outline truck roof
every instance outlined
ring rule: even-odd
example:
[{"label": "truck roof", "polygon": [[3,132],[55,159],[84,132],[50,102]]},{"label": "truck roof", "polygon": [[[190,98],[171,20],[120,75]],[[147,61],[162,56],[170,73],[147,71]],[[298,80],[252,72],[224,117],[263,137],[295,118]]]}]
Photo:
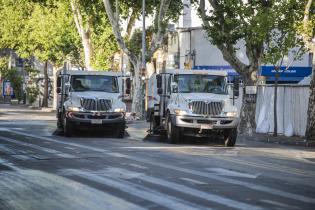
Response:
[{"label": "truck roof", "polygon": [[166,73],[173,74],[200,74],[209,75],[222,76],[226,76],[229,74],[225,71],[215,70],[193,70],[177,69],[168,69],[167,68]]},{"label": "truck roof", "polygon": [[[121,72],[105,71],[86,71],[72,70],[68,70],[65,72],[64,73],[71,75],[99,75],[116,76],[122,76],[122,73]],[[61,70],[60,72],[62,72]]]}]

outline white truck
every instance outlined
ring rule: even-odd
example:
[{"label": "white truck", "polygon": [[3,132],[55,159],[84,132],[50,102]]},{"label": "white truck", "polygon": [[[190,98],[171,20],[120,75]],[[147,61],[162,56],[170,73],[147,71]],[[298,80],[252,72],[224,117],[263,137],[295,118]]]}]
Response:
[{"label": "white truck", "polygon": [[[123,138],[126,126],[125,119],[126,105],[122,102],[123,90],[122,85],[123,81],[120,73],[96,71],[67,71],[63,70],[58,73],[57,84],[58,101],[57,102],[57,127],[63,130],[65,136],[70,137],[76,128],[87,127],[88,129],[95,128],[103,130],[107,129],[113,131],[117,138]],[[129,90],[126,90],[128,95]]]},{"label": "white truck", "polygon": [[[237,138],[237,129],[239,122],[239,112],[234,104],[234,100],[228,92],[232,91],[227,84],[227,73],[223,71],[191,70],[165,70],[165,72],[157,74],[153,74],[149,79],[148,84],[148,91],[147,96],[148,100],[147,113],[147,118],[150,122],[150,129],[152,133],[165,132],[168,143],[179,143],[182,139],[183,135],[202,137],[208,137],[215,133],[222,135],[224,139],[225,146],[234,146]],[[234,86],[238,89],[238,84]]]}]

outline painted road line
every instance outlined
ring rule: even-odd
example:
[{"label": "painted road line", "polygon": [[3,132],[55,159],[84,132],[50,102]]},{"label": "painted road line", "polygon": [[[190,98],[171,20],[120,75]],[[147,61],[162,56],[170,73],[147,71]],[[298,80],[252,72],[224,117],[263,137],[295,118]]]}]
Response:
[{"label": "painted road line", "polygon": [[180,210],[179,209],[191,210],[210,209],[210,208],[203,207],[193,204],[181,199],[170,196],[160,192],[149,189],[140,185],[129,182],[119,179],[115,179],[111,177],[106,177],[99,175],[95,174],[91,171],[71,170],[65,170],[65,173],[69,175],[70,174],[81,177],[88,180],[111,187],[132,195],[152,202],[170,209]]},{"label": "painted road line", "polygon": [[307,203],[311,203],[315,204],[315,198],[313,198],[301,195],[288,192],[268,187],[252,183],[247,182],[224,177],[212,174],[207,172],[203,172],[175,166],[164,163],[153,162],[149,160],[144,159],[133,156],[129,156],[125,158],[127,158],[136,161],[160,167],[185,173],[198,176],[212,179],[230,184],[237,185],[253,190],[254,190],[283,197]]},{"label": "painted road line", "polygon": [[0,165],[3,165],[13,170],[19,170],[19,168],[14,165],[14,164],[10,162],[5,159],[2,159],[0,156]]},{"label": "painted road line", "polygon": [[52,149],[43,147],[29,143],[15,140],[10,138],[4,137],[0,137],[0,139],[8,142],[22,146],[29,147],[48,153],[65,158],[76,158],[76,156],[68,154]]},{"label": "painted road line", "polygon": [[248,178],[255,179],[260,175],[261,175],[260,173],[256,174],[251,174],[235,171],[229,169],[219,168],[207,168],[205,169],[211,172],[213,172],[217,175],[220,175],[234,177]]},{"label": "painted road line", "polygon": [[147,169],[147,167],[141,165],[135,164],[131,164],[133,163],[127,165],[129,165],[130,166],[141,169]]},{"label": "painted road line", "polygon": [[[227,157],[221,157],[219,158],[230,162],[232,162],[241,165],[245,165],[253,167],[266,169],[269,170],[278,171],[284,173],[295,174],[295,175],[311,177],[314,175],[305,172],[301,170],[283,166],[282,165],[278,165],[262,163],[248,162],[250,161],[236,159]],[[217,159],[219,159],[218,157]]]},{"label": "painted road line", "polygon": [[71,210],[87,210],[85,209],[102,210],[104,209],[109,210],[145,210],[142,207],[125,200],[80,183],[60,176],[35,170],[21,170],[17,171],[5,171],[0,173],[0,186],[1,204],[3,204],[6,209],[48,209]]},{"label": "painted road line", "polygon": [[82,148],[98,152],[103,153],[109,152],[108,150],[96,148],[97,147],[92,147],[75,143],[71,142],[69,142],[58,140],[48,137],[39,136],[30,134],[23,132],[18,131],[11,129],[9,132],[25,136],[33,137],[35,139],[33,140],[39,139],[48,141],[65,145]]},{"label": "painted road line", "polygon": [[[156,166],[169,169],[193,175],[212,179],[230,184],[237,185],[244,187],[249,189],[258,191],[273,195],[291,199],[307,203],[311,203],[315,204],[315,199],[309,197],[288,192],[268,187],[252,183],[236,180],[228,178],[215,175],[207,172],[203,172],[175,166],[164,163],[159,163],[129,155],[125,155],[120,153],[114,153],[120,158],[125,158],[150,165]],[[106,153],[109,151],[89,146],[82,145],[73,143],[56,140],[46,137],[34,137],[37,138],[53,142],[60,143],[66,145],[76,146],[77,147],[87,149],[98,152],[102,152],[105,154],[112,156],[113,153]],[[28,136],[35,136],[33,135],[16,131],[11,131],[15,133]]]},{"label": "painted road line", "polygon": [[108,168],[107,170],[101,171],[97,174],[103,174],[103,176],[110,177],[114,177],[125,178],[120,176],[127,176],[126,179],[130,179],[128,176],[132,175],[132,178],[136,178],[141,180],[147,182],[167,188],[185,194],[192,196],[201,198],[208,201],[213,202],[232,208],[244,210],[258,210],[263,209],[257,206],[248,204],[230,199],[220,196],[214,194],[208,193],[189,187],[176,183],[157,178],[140,173],[120,168]]},{"label": "painted road line", "polygon": [[301,209],[295,206],[285,204],[275,201],[269,200],[265,200],[263,199],[259,201],[272,205],[274,207],[278,206],[279,207],[282,209]]},{"label": "painted road line", "polygon": [[179,178],[179,179],[190,182],[191,183],[199,185],[206,185],[209,183],[199,181],[197,180],[185,177],[183,177]]}]

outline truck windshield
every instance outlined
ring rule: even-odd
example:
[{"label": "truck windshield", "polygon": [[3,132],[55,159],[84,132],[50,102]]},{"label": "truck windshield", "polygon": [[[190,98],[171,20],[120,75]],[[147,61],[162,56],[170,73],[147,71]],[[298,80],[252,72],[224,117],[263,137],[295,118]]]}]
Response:
[{"label": "truck windshield", "polygon": [[73,75],[71,79],[71,87],[74,92],[91,91],[97,91],[113,93],[118,93],[118,86],[117,82],[116,77],[112,76],[96,75]]},{"label": "truck windshield", "polygon": [[227,94],[226,89],[226,83],[224,77],[225,76],[207,75],[183,74],[180,74],[182,75],[176,75],[174,76],[174,80],[178,85],[178,92],[181,93],[204,93],[223,94]]}]

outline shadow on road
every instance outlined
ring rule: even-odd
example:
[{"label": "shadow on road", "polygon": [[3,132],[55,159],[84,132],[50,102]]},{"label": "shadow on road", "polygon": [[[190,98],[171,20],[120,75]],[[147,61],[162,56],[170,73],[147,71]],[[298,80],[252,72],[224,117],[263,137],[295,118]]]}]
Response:
[{"label": "shadow on road", "polygon": [[[74,131],[73,137],[94,138],[116,138],[113,131],[109,131],[95,130],[84,130],[86,129],[80,130],[78,129]],[[64,133],[62,129],[56,129],[53,133],[53,135],[58,136],[64,136]],[[129,137],[129,134],[126,130],[125,133],[125,137]]]}]

